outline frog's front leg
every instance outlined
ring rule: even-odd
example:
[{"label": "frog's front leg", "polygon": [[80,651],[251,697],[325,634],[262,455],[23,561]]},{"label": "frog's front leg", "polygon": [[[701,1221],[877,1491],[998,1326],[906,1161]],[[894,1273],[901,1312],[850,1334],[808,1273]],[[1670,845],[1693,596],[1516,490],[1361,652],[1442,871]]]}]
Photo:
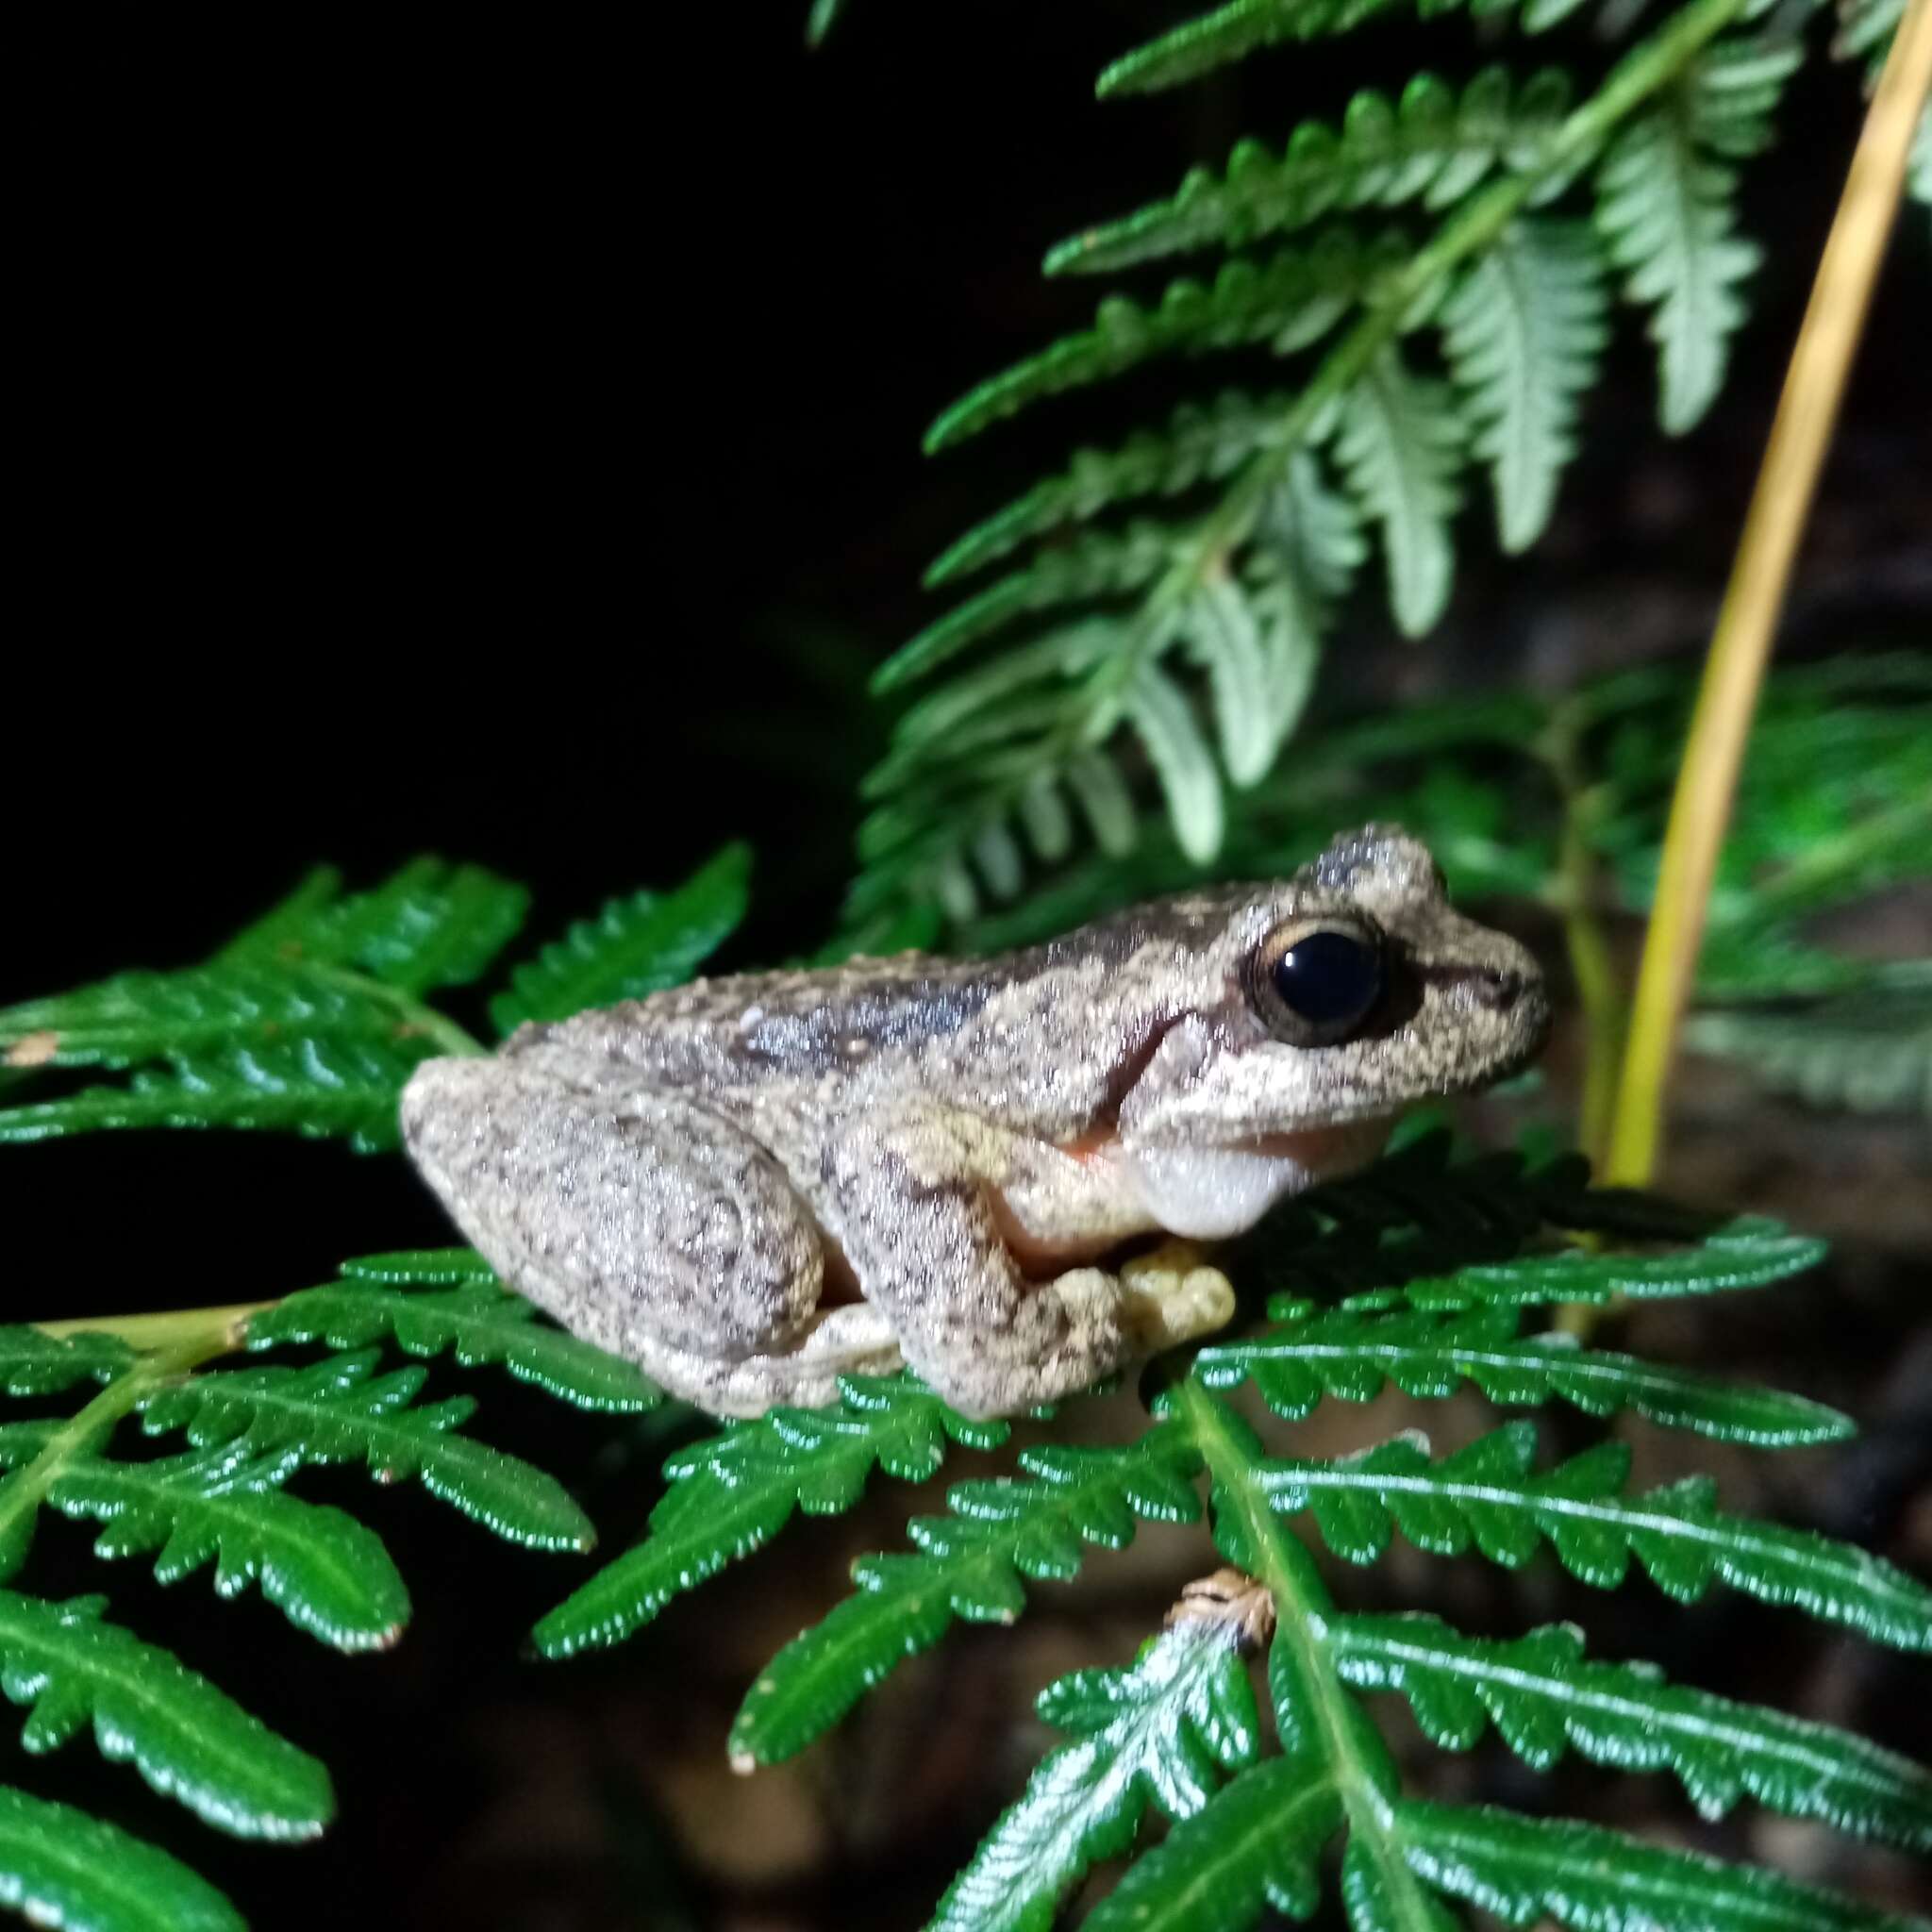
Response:
[{"label": "frog's front leg", "polygon": [[1107,1168],[941,1108],[919,1107],[850,1126],[834,1137],[824,1155],[821,1214],[855,1271],[862,1291],[892,1322],[908,1362],[955,1407],[971,1415],[1010,1414],[1086,1387],[1132,1357],[1221,1324],[1232,1309],[1195,1277],[1122,1277],[1097,1267],[1071,1267],[1048,1279],[1031,1279],[1014,1247],[1035,1265],[1095,1255],[1149,1224],[1121,1195]]}]

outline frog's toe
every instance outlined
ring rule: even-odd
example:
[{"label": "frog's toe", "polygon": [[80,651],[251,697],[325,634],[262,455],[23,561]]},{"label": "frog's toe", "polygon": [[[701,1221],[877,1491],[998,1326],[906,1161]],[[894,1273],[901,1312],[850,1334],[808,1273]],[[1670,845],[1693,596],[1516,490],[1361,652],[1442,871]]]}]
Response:
[{"label": "frog's toe", "polygon": [[1233,1317],[1237,1300],[1230,1281],[1221,1270],[1207,1264],[1191,1242],[1172,1241],[1124,1265],[1120,1277],[1122,1327],[1136,1353],[1152,1355],[1224,1327]]}]

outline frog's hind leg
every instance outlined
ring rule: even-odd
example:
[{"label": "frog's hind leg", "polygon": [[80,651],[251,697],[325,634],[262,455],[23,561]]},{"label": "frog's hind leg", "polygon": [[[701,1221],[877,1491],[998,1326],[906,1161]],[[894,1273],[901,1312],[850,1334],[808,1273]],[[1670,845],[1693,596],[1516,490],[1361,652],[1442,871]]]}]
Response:
[{"label": "frog's hind leg", "polygon": [[513,1058],[430,1060],[416,1071],[402,1099],[403,1134],[413,1159],[467,1236],[504,1278],[580,1337],[640,1363],[676,1391],[709,1406],[708,1391],[749,1383],[749,1363],[794,1356],[828,1387],[845,1324],[815,1319],[824,1272],[824,1240],[777,1161],[724,1118],[677,1093],[643,1087],[611,1089],[607,1066],[589,1069]]},{"label": "frog's hind leg", "polygon": [[904,1366],[897,1337],[880,1311],[862,1302],[840,1307],[815,1316],[798,1343],[784,1352],[760,1354],[735,1360],[674,1349],[641,1336],[636,1358],[664,1389],[716,1416],[756,1417],[777,1406],[822,1407],[838,1399],[841,1374],[890,1374]]}]

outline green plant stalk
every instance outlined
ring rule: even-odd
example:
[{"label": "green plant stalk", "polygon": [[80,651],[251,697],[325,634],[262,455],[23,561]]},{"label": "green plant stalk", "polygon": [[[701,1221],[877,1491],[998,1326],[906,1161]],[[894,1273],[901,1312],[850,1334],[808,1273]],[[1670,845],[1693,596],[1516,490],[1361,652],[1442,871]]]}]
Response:
[{"label": "green plant stalk", "polygon": [[[1372,306],[1329,350],[1263,450],[1250,458],[1232,488],[1196,531],[1186,554],[1170,566],[1148,595],[1128,647],[1113,656],[1089,678],[1092,703],[1041,746],[1040,764],[1049,766],[1106,735],[1117,720],[1119,707],[1142,665],[1162,640],[1172,615],[1251,532],[1293,454],[1325,412],[1362,376],[1378,353],[1400,335],[1413,309],[1455,269],[1495,239],[1553,171],[1568,168],[1596,147],[1642,102],[1671,83],[1700,49],[1741,14],[1749,0],[1694,0],[1648,40],[1631,50],[1612,70],[1598,92],[1564,119],[1540,152],[1541,169],[1494,182],[1447,221],[1420,251],[1374,291]],[[1016,779],[1005,795],[1017,795],[1025,780]]]},{"label": "green plant stalk", "polygon": [[1932,83],[1932,0],[1909,0],[1863,125],[1798,336],[1707,657],[1674,795],[1608,1143],[1606,1176],[1611,1184],[1641,1186],[1653,1179],[1660,1149],[1669,1074],[1681,1021],[1690,994],[1720,851],[1734,802],[1745,746],[1774,632],[1903,185],[1910,144]]},{"label": "green plant stalk", "polygon": [[1579,1144],[1594,1164],[1600,1164],[1607,1141],[1627,1022],[1626,996],[1609,942],[1598,914],[1600,872],[1591,840],[1596,798],[1585,781],[1578,742],[1585,708],[1574,703],[1557,708],[1539,752],[1557,791],[1561,813],[1555,900],[1562,921],[1566,949],[1586,1029],[1586,1068],[1579,1111]]},{"label": "green plant stalk", "polygon": [[1252,1479],[1253,1464],[1242,1445],[1227,1429],[1212,1397],[1190,1376],[1173,1386],[1175,1412],[1185,1418],[1216,1488],[1240,1512],[1241,1528],[1261,1581],[1274,1597],[1277,1622],[1275,1647],[1285,1646],[1316,1733],[1313,1740],[1334,1780],[1348,1824],[1350,1841],[1365,1849],[1401,1925],[1426,1927],[1432,1924],[1431,1896],[1407,1864],[1400,1845],[1393,1808],[1400,1783],[1392,1755],[1334,1670],[1325,1642],[1326,1624],[1336,1607],[1306,1548],[1282,1524]]},{"label": "green plant stalk", "polygon": [[37,1322],[28,1324],[54,1339],[63,1340],[83,1333],[111,1334],[144,1354],[173,1348],[214,1331],[227,1335],[226,1349],[233,1350],[242,1345],[246,1322],[252,1316],[278,1305],[277,1299],[258,1302],[142,1314],[76,1318]]},{"label": "green plant stalk", "polygon": [[[17,1548],[20,1536],[51,1488],[72,1462],[94,1451],[125,1416],[166,1384],[239,1345],[239,1328],[231,1310],[200,1310],[198,1323],[185,1316],[150,1318],[178,1324],[177,1340],[139,1360],[108,1385],[52,1435],[39,1454],[0,1483],[0,1553]],[[106,1325],[75,1323],[69,1327]]]}]

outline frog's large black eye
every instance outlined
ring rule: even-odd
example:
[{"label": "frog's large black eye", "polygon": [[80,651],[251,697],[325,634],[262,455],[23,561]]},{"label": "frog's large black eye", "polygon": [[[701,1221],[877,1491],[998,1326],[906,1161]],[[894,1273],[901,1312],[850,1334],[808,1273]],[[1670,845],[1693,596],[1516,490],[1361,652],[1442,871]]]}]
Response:
[{"label": "frog's large black eye", "polygon": [[1275,1031],[1298,1044],[1333,1044],[1348,1037],[1373,1011],[1382,997],[1387,977],[1380,937],[1369,929],[1338,924],[1321,924],[1282,934],[1266,949],[1263,961]]}]

